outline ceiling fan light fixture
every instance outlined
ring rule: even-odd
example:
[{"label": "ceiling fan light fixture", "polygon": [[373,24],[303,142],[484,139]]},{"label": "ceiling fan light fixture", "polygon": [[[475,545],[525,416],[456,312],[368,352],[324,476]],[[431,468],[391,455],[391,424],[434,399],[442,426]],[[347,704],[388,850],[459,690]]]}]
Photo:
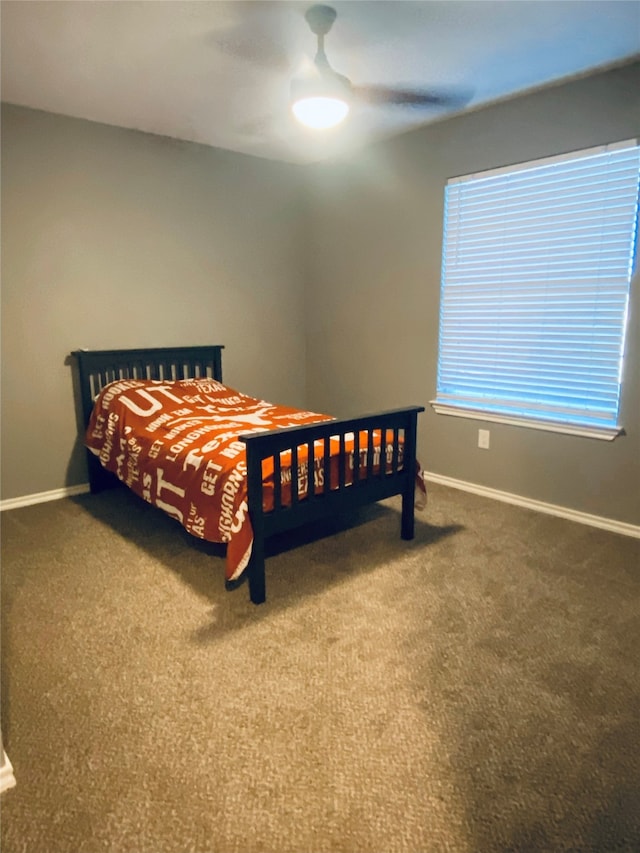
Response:
[{"label": "ceiling fan light fixture", "polygon": [[337,126],[346,118],[350,110],[350,84],[347,79],[328,68],[320,69],[316,67],[312,73],[296,78],[291,82],[291,108],[294,115],[299,122],[312,129],[327,129]]},{"label": "ceiling fan light fixture", "polygon": [[328,96],[314,95],[300,98],[292,103],[292,110],[297,120],[307,127],[320,130],[334,127],[341,123],[348,115],[350,108],[346,100],[334,95]]}]

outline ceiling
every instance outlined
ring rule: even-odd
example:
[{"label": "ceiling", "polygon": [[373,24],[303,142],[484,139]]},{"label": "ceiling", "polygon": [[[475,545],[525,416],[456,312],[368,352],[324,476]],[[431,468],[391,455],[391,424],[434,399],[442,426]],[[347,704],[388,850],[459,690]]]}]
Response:
[{"label": "ceiling", "polygon": [[[303,16],[311,2],[172,0],[97,0],[82,2],[62,0],[1,0],[2,99],[7,102],[289,162],[311,162],[443,118],[444,109],[356,105],[345,125],[331,131],[307,131],[296,124],[287,111],[290,75],[315,53],[315,40]],[[640,2],[633,0],[439,0],[424,2],[396,0],[333,2],[339,16],[324,45],[331,65],[355,84],[451,88],[473,93],[465,110],[640,55]]]}]

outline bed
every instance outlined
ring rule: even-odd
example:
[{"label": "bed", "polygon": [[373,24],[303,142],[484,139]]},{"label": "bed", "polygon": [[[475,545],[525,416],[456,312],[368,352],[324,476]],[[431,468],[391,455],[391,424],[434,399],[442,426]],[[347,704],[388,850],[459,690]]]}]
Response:
[{"label": "bed", "polygon": [[176,519],[194,536],[227,544],[226,587],[231,590],[247,579],[251,601],[257,605],[266,601],[265,540],[273,534],[293,529],[318,518],[346,511],[396,495],[402,495],[400,534],[405,541],[413,538],[415,501],[426,495],[416,456],[417,416],[425,407],[413,406],[346,419],[280,406],[255,398],[222,384],[222,345],[209,346],[105,350],[77,350],[71,354],[75,357],[91,493],[122,483]]}]

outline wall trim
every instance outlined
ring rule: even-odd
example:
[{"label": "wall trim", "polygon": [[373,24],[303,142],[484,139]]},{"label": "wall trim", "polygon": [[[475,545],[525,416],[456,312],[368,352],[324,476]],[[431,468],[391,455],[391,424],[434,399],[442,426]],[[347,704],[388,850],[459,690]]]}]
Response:
[{"label": "wall trim", "polygon": [[579,511],[558,505],[543,502],[507,492],[456,479],[431,472],[425,471],[424,478],[427,482],[431,482],[476,494],[485,497],[519,506],[613,532],[632,537],[640,538],[640,526]]},{"label": "wall trim", "polygon": [[[640,526],[575,510],[569,508],[532,499],[511,493],[460,480],[432,472],[424,471],[424,480],[431,482],[541,512],[635,538],[640,538]],[[0,501],[0,511],[8,510],[87,493],[90,491],[89,483],[77,485]]]},{"label": "wall trim", "polygon": [[11,498],[0,501],[0,511],[9,510],[77,495],[90,492],[90,488],[88,483],[82,484],[24,496],[15,498]]}]

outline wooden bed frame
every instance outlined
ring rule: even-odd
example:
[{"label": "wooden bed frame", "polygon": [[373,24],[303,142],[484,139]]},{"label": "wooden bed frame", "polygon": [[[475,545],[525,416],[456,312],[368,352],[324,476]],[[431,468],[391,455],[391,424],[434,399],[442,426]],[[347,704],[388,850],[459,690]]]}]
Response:
[{"label": "wooden bed frame", "polygon": [[[297,527],[315,519],[345,511],[395,495],[402,495],[401,536],[408,541],[414,537],[414,513],[417,416],[425,407],[413,406],[358,417],[238,436],[246,445],[248,504],[254,539],[251,558],[246,570],[251,601],[258,605],[266,600],[264,543],[268,536]],[[156,379],[169,381],[192,378],[211,378],[222,382],[221,345],[205,346],[92,351],[79,349],[71,354],[77,359],[83,420],[86,429],[97,394],[106,384],[119,379]],[[308,458],[313,459],[313,443],[324,440],[324,485],[321,494],[310,488],[299,497],[297,477],[291,477],[291,501],[283,505],[280,493],[280,451],[291,451],[292,471],[296,471],[299,448],[307,446]],[[90,488],[93,493],[119,483],[114,475],[105,470],[94,455],[87,450]],[[273,509],[265,513],[262,498],[262,460],[273,458],[275,475]],[[386,443],[393,446],[390,464],[380,464],[375,472],[373,466],[373,430],[386,430]],[[329,440],[339,438],[338,485],[329,481]],[[355,444],[353,482],[345,482],[349,455],[345,450],[346,436],[352,433]],[[359,434],[363,429],[369,433],[369,446],[364,465],[360,459]],[[399,467],[399,449],[402,442],[403,462]]]}]

